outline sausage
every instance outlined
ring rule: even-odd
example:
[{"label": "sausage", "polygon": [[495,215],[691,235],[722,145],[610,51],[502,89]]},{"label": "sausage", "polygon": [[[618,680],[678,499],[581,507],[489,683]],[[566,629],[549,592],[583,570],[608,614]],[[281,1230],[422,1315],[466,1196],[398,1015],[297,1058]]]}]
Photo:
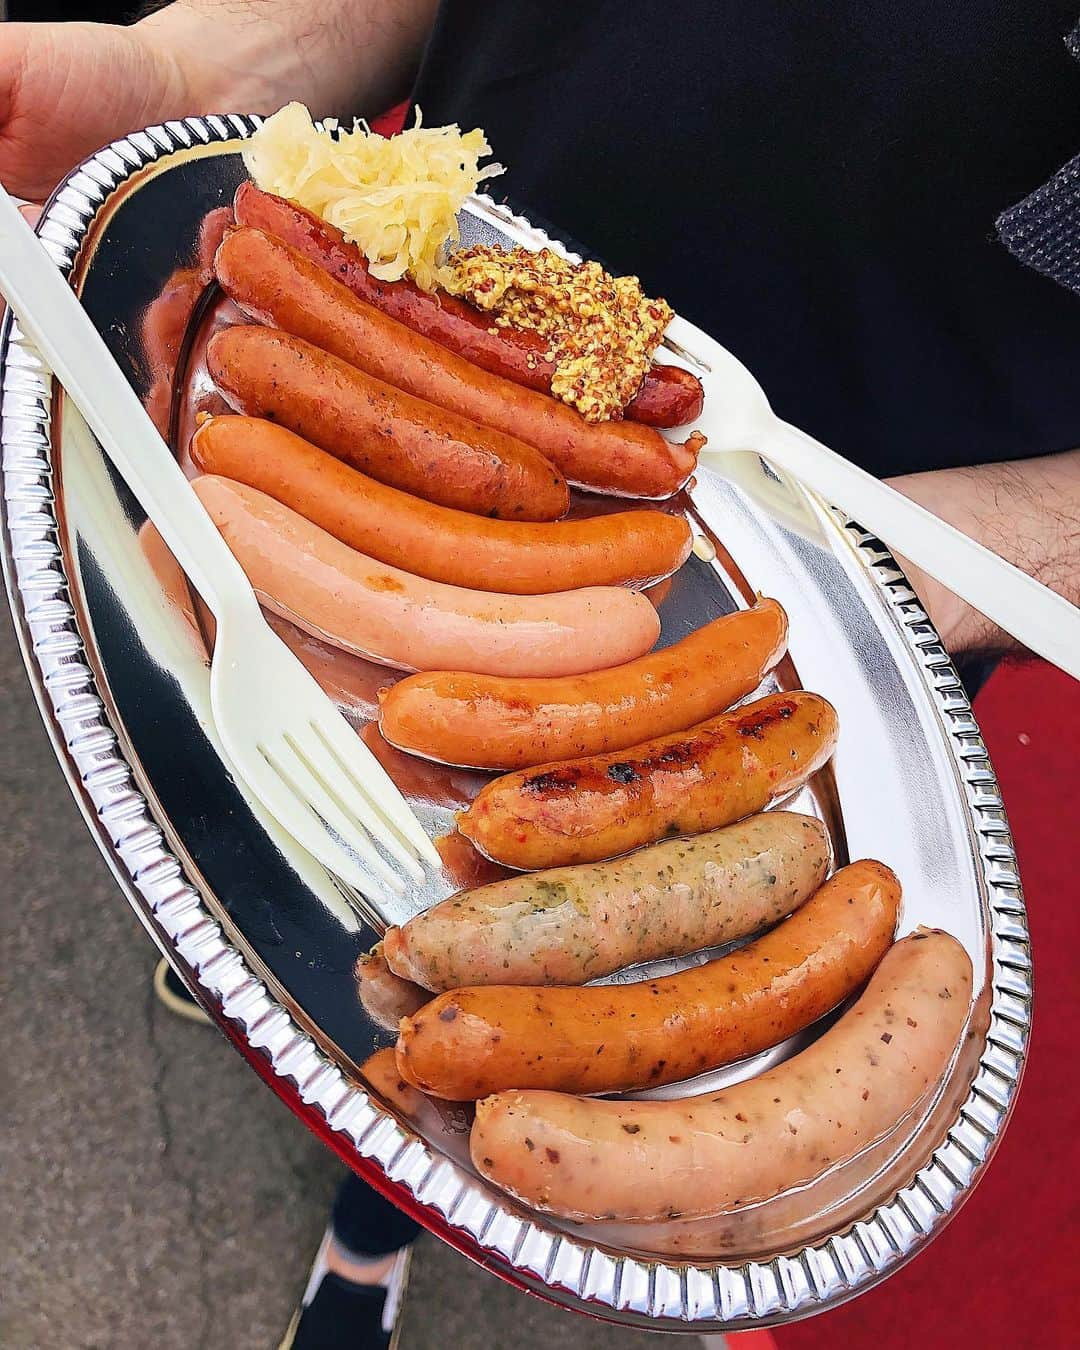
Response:
[{"label": "sausage", "polygon": [[592,1100],[549,1092],[510,1092],[479,1101],[471,1139],[471,1157],[481,1174],[535,1209],[573,1219],[640,1221],[700,1217],[731,1213],[809,1182],[874,1143],[896,1126],[939,1082],[956,1050],[970,1007],[973,968],[963,946],[945,932],[924,929],[896,943],[884,957],[860,1000],[808,1049],[765,1073],[715,1093],[671,1102]]},{"label": "sausage", "polygon": [[627,406],[625,416],[633,421],[659,428],[670,428],[687,424],[700,417],[704,404],[704,389],[698,377],[686,369],[670,364],[655,362],[647,372],[637,393]]},{"label": "sausage", "polygon": [[363,1078],[379,1095],[393,1106],[405,1120],[411,1121],[422,1116],[426,1099],[410,1084],[402,1080],[397,1070],[392,1048],[377,1050],[360,1065],[360,1072]]},{"label": "sausage", "polygon": [[[530,330],[494,329],[490,316],[444,291],[426,293],[407,278],[387,283],[371,276],[365,255],[333,226],[293,202],[261,191],[251,182],[242,183],[235,194],[234,213],[238,225],[258,228],[280,239],[346,286],[352,293],[405,326],[432,339],[485,370],[542,393],[550,393],[554,364],[545,357],[545,341]],[[703,391],[699,379],[679,367],[657,364],[646,374],[641,388],[626,410],[626,417],[657,427],[676,427],[696,420],[703,408]]]},{"label": "sausage", "polygon": [[592,588],[546,596],[511,597],[450,586],[418,578],[358,553],[280,503],[248,486],[207,474],[194,481],[194,488],[264,603],[305,630],[333,644],[386,665],[408,669],[468,666],[491,673],[570,673],[625,660],[646,651],[658,637],[659,619],[646,596],[620,588]]},{"label": "sausage", "polygon": [[545,1089],[575,1093],[618,1092],[676,1082],[760,1052],[811,1024],[864,984],[893,940],[901,889],[895,876],[879,862],[861,861],[842,869],[788,919],[746,947],[719,959],[671,975],[623,985],[535,988],[508,985],[476,986],[445,992],[400,1023],[396,1061],[403,1076],[424,1092],[454,1100],[472,1100],[510,1089]]},{"label": "sausage", "polygon": [[434,1142],[441,1151],[467,1166],[467,1135],[471,1125],[471,1107],[428,1098],[402,1079],[397,1070],[393,1048],[384,1048],[369,1056],[360,1066],[361,1077],[390,1108],[430,1143]]},{"label": "sausage", "polygon": [[831,756],[839,729],[833,706],[816,694],[798,691],[771,695],[680,732],[606,755],[543,765],[501,777],[486,786],[458,820],[458,828],[488,857],[521,870],[608,859],[668,835],[696,834],[723,826],[757,811],[805,782]]},{"label": "sausage", "polygon": [[207,345],[207,368],[218,387],[237,411],[274,420],[356,468],[384,482],[449,507],[478,514],[518,520],[554,520],[566,512],[570,500],[564,477],[531,446],[423,401],[371,377],[302,340],[258,326],[237,325],[217,332]]},{"label": "sausage", "polygon": [[190,265],[176,268],[141,312],[139,342],[140,362],[149,386],[142,396],[143,404],[163,439],[168,441],[177,383],[184,368],[181,355],[195,310],[214,278],[213,264],[218,245],[233,221],[230,207],[216,207],[204,216],[199,227],[196,257]]},{"label": "sausage", "polygon": [[647,585],[677,569],[689,554],[693,539],[685,519],[655,510],[636,510],[550,523],[491,520],[430,503],[370,478],[276,424],[256,418],[221,416],[204,421],[191,440],[191,454],[198,468],[243,482],[288,505],[348,545],[390,564],[446,584],[517,594],[534,594],[599,585]]},{"label": "sausage", "polygon": [[469,985],[580,985],[632,964],[676,956],[733,941],[781,919],[806,901],[824,881],[830,864],[830,843],[823,823],[807,816],[774,810],[696,838],[667,841],[610,862],[515,876],[453,897],[385,933],[381,950],[390,969],[402,978],[437,992]]},{"label": "sausage", "polygon": [[421,1008],[430,998],[429,992],[398,976],[389,969],[380,944],[376,944],[371,951],[360,956],[354,966],[358,997],[365,1010],[375,1023],[384,1030],[396,1031],[401,1018],[410,1016]]},{"label": "sausage", "polygon": [[433,842],[442,861],[444,874],[456,890],[479,888],[514,875],[511,869],[505,868],[482,855],[464,836],[455,829],[447,834],[435,838]]},{"label": "sausage", "polygon": [[[612,670],[560,680],[504,680],[453,671],[412,676],[380,694],[380,725],[386,739],[400,748],[445,763],[487,769],[515,770],[548,762],[617,751],[685,728],[713,716],[750,694],[783,656],[787,642],[787,617],[777,601],[760,598],[753,608],[716,619],[668,647]],[[560,526],[516,526],[504,528],[553,530]]]},{"label": "sausage", "polygon": [[462,417],[533,446],[573,482],[603,492],[650,498],[669,497],[692,472],[703,437],[694,432],[685,445],[669,443],[654,428],[612,421],[589,424],[567,404],[494,375],[357,299],[347,288],[279,240],[256,230],[239,230],[224,239],[214,264],[220,285],[246,314],[311,343],[376,379]]}]

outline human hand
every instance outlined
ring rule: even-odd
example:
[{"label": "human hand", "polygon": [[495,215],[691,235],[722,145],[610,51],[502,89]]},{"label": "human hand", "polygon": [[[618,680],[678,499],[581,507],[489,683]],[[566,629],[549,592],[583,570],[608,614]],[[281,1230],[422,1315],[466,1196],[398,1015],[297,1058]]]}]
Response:
[{"label": "human hand", "polygon": [[139,25],[128,28],[105,24],[77,23],[6,23],[0,26],[0,180],[11,193],[32,200],[43,200],[68,170],[102,145],[134,129],[193,110],[185,105],[191,97],[179,63]]},{"label": "human hand", "polygon": [[0,180],[12,194],[41,201],[73,166],[107,143],[140,128],[173,119],[213,112],[269,113],[294,98],[308,105],[316,116],[377,115],[402,97],[412,81],[436,8],[436,0],[323,0],[315,8],[287,0],[175,0],[129,27],[81,22],[0,24]]}]

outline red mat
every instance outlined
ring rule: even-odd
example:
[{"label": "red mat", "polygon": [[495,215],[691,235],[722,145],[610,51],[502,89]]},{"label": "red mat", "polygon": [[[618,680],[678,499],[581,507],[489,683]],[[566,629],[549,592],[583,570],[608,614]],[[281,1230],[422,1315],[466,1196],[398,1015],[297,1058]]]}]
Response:
[{"label": "red mat", "polygon": [[959,1346],[1006,1346],[1013,1350],[1055,1350],[1080,1343],[1080,1188],[1078,1049],[1074,1026],[1080,934],[1080,891],[1075,850],[1080,801],[1080,685],[1042,663],[999,669],[977,700],[976,711],[1002,787],[1019,857],[1033,940],[1036,988],[1034,1031],[1021,1093],[1005,1138],[977,1190],[951,1226],[927,1250],[878,1289],[837,1310],[773,1332],[778,1350],[863,1350],[952,1350]]}]

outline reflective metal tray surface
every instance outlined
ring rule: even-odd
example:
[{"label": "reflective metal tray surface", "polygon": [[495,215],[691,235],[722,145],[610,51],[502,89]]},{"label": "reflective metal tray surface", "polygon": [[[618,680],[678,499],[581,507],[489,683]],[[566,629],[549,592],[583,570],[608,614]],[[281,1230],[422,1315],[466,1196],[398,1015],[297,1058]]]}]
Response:
[{"label": "reflective metal tray surface", "polygon": [[[510,1203],[468,1171],[462,1135],[438,1119],[408,1125],[361,1082],[359,1064],[387,1039],[358,1003],[351,966],[385,921],[398,921],[455,889],[449,872],[396,908],[346,895],[238,790],[222,764],[209,712],[206,639],[185,584],[154,551],[141,512],[9,316],[1,342],[5,573],[31,680],[71,787],[119,883],[150,933],[263,1078],[357,1170],[447,1240],[506,1279],[572,1307],[626,1323],[697,1332],[775,1323],[819,1311],[873,1285],[920,1249],[957,1209],[994,1150],[1018,1087],[1030,1023],[1030,950],[1010,833],[986,750],[957,676],[899,569],[877,542],[748,454],[735,460],[730,479],[701,471],[685,505],[700,534],[719,545],[716,560],[694,559],[659,602],[665,642],[764,591],[783,601],[791,617],[791,655],[777,677],[824,693],[840,709],[842,737],[833,768],[795,800],[830,824],[838,859],[875,855],[896,868],[905,886],[901,933],[923,922],[946,928],[964,943],[975,965],[976,995],[966,1039],[937,1095],[885,1140],[825,1178],[724,1225],[559,1226]],[[128,137],[90,159],[55,193],[38,229],[53,258],[72,281],[132,382],[179,434],[190,401],[213,400],[198,365],[198,322],[183,324],[184,341],[150,340],[155,300],[182,288],[208,214],[227,204],[243,172],[236,145],[258,122],[233,115],[176,122]],[[409,781],[417,807],[433,834],[443,834],[480,779],[444,768]],[[297,645],[360,723],[370,715],[374,676],[336,666],[315,643]],[[543,234],[482,197],[463,214],[463,237],[544,243]],[[732,1079],[793,1051],[789,1044],[726,1073]],[[188,406],[167,384],[181,370]]]}]

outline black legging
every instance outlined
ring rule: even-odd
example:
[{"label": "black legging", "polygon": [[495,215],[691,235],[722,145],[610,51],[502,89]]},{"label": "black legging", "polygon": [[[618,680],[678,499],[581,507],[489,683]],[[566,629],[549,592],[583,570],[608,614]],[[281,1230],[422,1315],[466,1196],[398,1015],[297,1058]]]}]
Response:
[{"label": "black legging", "polygon": [[419,1225],[354,1174],[349,1173],[339,1187],[332,1208],[333,1233],[349,1251],[360,1257],[377,1257],[391,1253],[413,1241],[420,1232]]}]

